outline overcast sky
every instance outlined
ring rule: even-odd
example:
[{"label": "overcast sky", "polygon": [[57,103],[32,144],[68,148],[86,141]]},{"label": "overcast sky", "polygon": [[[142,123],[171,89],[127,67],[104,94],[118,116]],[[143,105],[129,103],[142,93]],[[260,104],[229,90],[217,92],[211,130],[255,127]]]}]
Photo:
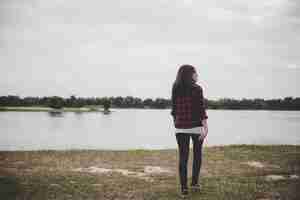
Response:
[{"label": "overcast sky", "polygon": [[287,96],[300,97],[300,0],[204,0],[200,1],[188,0],[111,0],[107,1],[75,0],[0,0],[0,95],[41,96],[51,96],[55,95],[68,97],[73,94],[84,97],[125,96],[170,98],[171,86],[175,78],[178,68],[182,64],[193,64],[199,73],[199,84],[203,87],[205,97],[209,99],[227,98],[282,98]]}]

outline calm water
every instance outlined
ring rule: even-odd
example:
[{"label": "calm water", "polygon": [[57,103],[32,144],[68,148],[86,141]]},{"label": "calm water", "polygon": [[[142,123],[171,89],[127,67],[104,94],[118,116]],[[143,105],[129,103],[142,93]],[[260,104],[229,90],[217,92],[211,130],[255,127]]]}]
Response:
[{"label": "calm water", "polygon": [[[0,112],[0,150],[26,150],[49,149],[135,149],[140,148],[153,149],[176,148],[177,146],[174,134],[172,119],[170,115],[170,110],[152,110],[130,109],[115,109],[111,114],[107,115],[100,113],[64,113],[59,116],[53,116],[46,112]],[[300,111],[244,111],[222,110],[208,110],[209,122],[209,134],[205,142],[205,146],[235,144],[295,144],[300,145]]]}]

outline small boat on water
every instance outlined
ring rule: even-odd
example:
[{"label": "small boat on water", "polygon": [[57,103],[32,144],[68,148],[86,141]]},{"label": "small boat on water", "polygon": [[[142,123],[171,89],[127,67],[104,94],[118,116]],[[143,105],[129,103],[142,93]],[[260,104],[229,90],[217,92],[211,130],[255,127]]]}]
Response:
[{"label": "small boat on water", "polygon": [[61,116],[63,112],[63,110],[59,109],[53,109],[49,111],[49,114],[52,116]]},{"label": "small boat on water", "polygon": [[112,112],[109,110],[105,110],[104,109],[103,114],[108,114]]}]

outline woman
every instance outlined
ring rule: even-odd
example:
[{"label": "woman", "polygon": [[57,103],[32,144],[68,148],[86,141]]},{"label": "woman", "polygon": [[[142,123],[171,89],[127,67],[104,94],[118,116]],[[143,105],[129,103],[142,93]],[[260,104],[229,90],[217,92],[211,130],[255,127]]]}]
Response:
[{"label": "woman", "polygon": [[202,159],[202,147],[204,139],[207,135],[208,129],[207,121],[208,117],[205,110],[203,92],[202,87],[196,84],[198,76],[194,67],[190,65],[182,65],[178,71],[177,76],[172,88],[172,106],[171,115],[173,116],[177,143],[179,152],[179,170],[181,189],[181,195],[184,197],[188,195],[187,168],[189,153],[189,148],[190,138],[192,138],[193,144],[193,161],[191,189],[200,191],[199,177]]}]

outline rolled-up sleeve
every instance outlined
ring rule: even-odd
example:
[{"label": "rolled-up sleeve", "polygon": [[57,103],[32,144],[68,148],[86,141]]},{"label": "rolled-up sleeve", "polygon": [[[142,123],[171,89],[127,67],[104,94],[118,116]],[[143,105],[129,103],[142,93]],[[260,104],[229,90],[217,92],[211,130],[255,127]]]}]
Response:
[{"label": "rolled-up sleeve", "polygon": [[206,106],[205,99],[203,94],[203,90],[201,87],[200,92],[200,116],[201,120],[206,119],[208,119],[208,116],[206,112]]},{"label": "rolled-up sleeve", "polygon": [[171,114],[174,120],[175,120],[176,113],[175,115],[176,111],[175,98],[174,89],[172,89],[171,100],[171,110],[170,114]]}]

